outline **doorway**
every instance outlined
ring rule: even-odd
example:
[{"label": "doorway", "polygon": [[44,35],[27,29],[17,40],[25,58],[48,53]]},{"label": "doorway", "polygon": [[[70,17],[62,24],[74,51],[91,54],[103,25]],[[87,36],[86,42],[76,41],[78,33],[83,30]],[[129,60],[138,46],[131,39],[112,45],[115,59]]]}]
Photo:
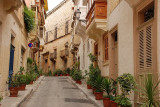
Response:
[{"label": "doorway", "polygon": [[116,29],[112,34],[111,32],[111,51],[110,58],[111,56],[110,60],[111,64],[110,69],[110,77],[114,79],[116,79],[118,76],[118,34]]},{"label": "doorway", "polygon": [[9,69],[9,76],[8,74],[9,80],[9,84],[10,86],[11,79],[13,75],[13,71],[14,57],[14,52],[15,48],[11,43],[10,50],[10,56]]},{"label": "doorway", "polygon": [[97,60],[94,64],[94,67],[98,66],[98,43],[95,43],[94,48],[94,55],[96,56]]}]

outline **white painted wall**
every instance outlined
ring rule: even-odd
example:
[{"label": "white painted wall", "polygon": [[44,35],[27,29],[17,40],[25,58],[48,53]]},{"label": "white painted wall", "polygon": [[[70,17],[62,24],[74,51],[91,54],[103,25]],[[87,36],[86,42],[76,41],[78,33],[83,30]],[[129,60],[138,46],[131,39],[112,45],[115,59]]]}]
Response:
[{"label": "white painted wall", "polygon": [[111,29],[118,25],[118,69],[119,75],[123,74],[124,73],[131,73],[133,76],[134,72],[134,68],[133,51],[133,10],[128,4],[126,1],[122,0],[120,3],[110,15],[108,18],[108,26],[109,30],[113,30]]}]

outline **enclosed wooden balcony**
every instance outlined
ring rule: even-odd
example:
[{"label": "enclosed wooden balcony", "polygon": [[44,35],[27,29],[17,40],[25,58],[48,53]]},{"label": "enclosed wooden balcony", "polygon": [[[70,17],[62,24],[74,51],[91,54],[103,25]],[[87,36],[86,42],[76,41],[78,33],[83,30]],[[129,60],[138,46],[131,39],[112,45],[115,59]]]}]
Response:
[{"label": "enclosed wooden balcony", "polygon": [[68,55],[69,57],[69,49],[63,49],[65,50],[61,50],[60,53],[60,57],[65,60],[65,58],[66,60]]},{"label": "enclosed wooden balcony", "polygon": [[[99,37],[96,37],[100,34],[105,33],[103,32],[107,31],[107,0],[88,0],[88,12],[86,18],[87,21],[86,32],[89,36],[91,38],[95,40]],[[90,3],[91,2],[93,3]]]},{"label": "enclosed wooden balcony", "polygon": [[50,53],[50,60],[53,61],[57,58],[57,52],[56,51],[52,53]]}]

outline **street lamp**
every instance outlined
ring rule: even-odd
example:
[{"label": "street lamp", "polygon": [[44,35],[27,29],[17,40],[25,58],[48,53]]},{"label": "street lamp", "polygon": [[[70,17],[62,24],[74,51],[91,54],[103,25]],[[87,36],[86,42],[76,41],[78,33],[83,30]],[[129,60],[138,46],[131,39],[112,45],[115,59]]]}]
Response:
[{"label": "street lamp", "polygon": [[76,18],[79,19],[80,17],[81,12],[79,11],[81,10],[77,9],[76,14]]}]

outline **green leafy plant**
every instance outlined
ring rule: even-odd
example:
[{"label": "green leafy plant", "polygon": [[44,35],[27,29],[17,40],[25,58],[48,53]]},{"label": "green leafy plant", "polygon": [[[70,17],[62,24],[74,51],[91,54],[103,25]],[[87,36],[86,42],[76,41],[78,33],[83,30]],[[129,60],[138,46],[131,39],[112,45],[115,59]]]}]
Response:
[{"label": "green leafy plant", "polygon": [[144,104],[140,106],[143,107],[160,107],[158,100],[158,97],[155,96],[159,95],[159,92],[158,87],[160,83],[160,79],[157,83],[154,83],[153,77],[152,74],[148,74],[145,79],[144,83],[144,87],[141,88],[142,93],[144,94],[145,100]]},{"label": "green leafy plant", "polygon": [[28,33],[32,31],[34,29],[35,25],[35,19],[34,18],[35,16],[34,12],[26,7],[24,7],[24,21],[26,30]]},{"label": "green leafy plant", "polygon": [[131,74],[127,73],[124,73],[124,74],[118,77],[117,80],[119,83],[122,93],[122,94],[126,95],[130,94],[128,93],[135,89],[135,82],[134,78]]},{"label": "green leafy plant", "polygon": [[94,91],[98,92],[102,92],[103,90],[102,85],[104,78],[102,76],[98,75],[95,80],[92,84],[92,88],[93,86],[96,90]]},{"label": "green leafy plant", "polygon": [[53,75],[51,70],[48,70],[47,76],[52,76]]},{"label": "green leafy plant", "polygon": [[18,80],[18,76],[17,75],[13,75],[15,76],[11,76],[13,77],[8,79],[10,80],[9,85],[11,87],[18,87],[20,85]]},{"label": "green leafy plant", "polygon": [[27,84],[27,80],[26,75],[22,74],[21,74],[17,76],[17,79],[20,85],[22,85]]},{"label": "green leafy plant", "polygon": [[116,97],[116,101],[115,99],[116,103],[117,103],[121,106],[130,107],[131,106],[131,102],[129,98],[128,99],[127,95],[131,94],[129,93],[135,89],[135,82],[134,78],[131,74],[127,73],[124,73],[124,74],[120,76],[117,78],[117,82],[119,83],[121,91],[122,92],[121,95],[117,96]]},{"label": "green leafy plant", "polygon": [[132,106],[131,102],[129,98],[125,97],[122,95],[118,95],[117,97],[116,95],[115,102],[119,105],[125,107],[131,107]]},{"label": "green leafy plant", "polygon": [[107,96],[104,96],[110,98],[111,97],[111,93],[113,89],[112,87],[112,83],[110,79],[108,78],[104,78],[102,82],[102,86],[103,90],[107,93]]},{"label": "green leafy plant", "polygon": [[75,81],[76,80],[81,80],[83,78],[82,73],[80,70],[77,70],[73,72],[75,73],[72,75],[72,77]]},{"label": "green leafy plant", "polygon": [[95,56],[91,53],[87,56],[89,56],[90,60],[92,63],[96,61],[97,61],[97,57]]},{"label": "green leafy plant", "polygon": [[94,87],[95,79],[96,81],[97,77],[101,75],[101,72],[98,66],[95,68],[94,67],[92,63],[89,67],[89,71],[90,69],[89,73],[88,73],[91,86]]}]

